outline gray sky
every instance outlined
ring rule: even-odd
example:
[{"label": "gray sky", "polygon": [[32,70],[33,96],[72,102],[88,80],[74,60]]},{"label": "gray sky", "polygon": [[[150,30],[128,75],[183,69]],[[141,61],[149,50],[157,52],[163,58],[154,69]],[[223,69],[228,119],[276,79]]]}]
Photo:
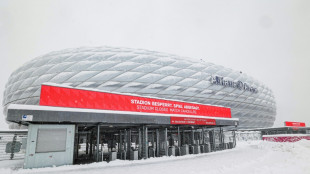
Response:
[{"label": "gray sky", "polygon": [[[310,1],[304,0],[244,0],[238,1],[226,0],[222,1],[174,0],[170,1],[164,0],[150,1],[140,0],[130,1],[102,0],[98,1],[92,0],[82,1],[74,0],[60,1],[54,0],[32,1],[0,0],[0,57],[1,63],[0,98],[2,99],[5,83],[12,72],[27,61],[45,53],[66,48],[85,46],[118,46],[134,48],[141,48],[180,55],[195,58],[222,65],[236,70],[240,70],[260,81],[273,90],[277,104],[277,117],[275,126],[282,126],[284,121],[303,121],[310,127],[310,116],[307,110],[310,97],[310,47]],[[3,114],[0,112],[0,129],[8,127],[4,123]]]}]

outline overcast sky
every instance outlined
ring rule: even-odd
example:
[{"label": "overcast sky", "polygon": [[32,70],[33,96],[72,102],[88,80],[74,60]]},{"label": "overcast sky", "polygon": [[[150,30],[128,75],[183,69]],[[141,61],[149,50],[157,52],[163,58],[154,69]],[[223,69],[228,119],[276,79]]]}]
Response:
[{"label": "overcast sky", "polygon": [[[0,52],[1,68],[0,81],[1,101],[6,82],[11,73],[26,62],[36,57],[49,52],[66,48],[85,46],[116,46],[147,49],[200,59],[244,72],[263,83],[273,90],[277,104],[277,116],[275,126],[282,126],[284,121],[303,121],[310,127],[310,115],[307,109],[309,104],[310,94],[310,0],[246,0],[236,1],[228,0],[224,1],[166,0],[161,1],[139,0],[134,1],[126,0],[122,1],[112,0],[87,0],[83,1],[73,0],[68,1],[58,0],[30,1],[0,0]],[[3,113],[0,113],[0,129],[5,127]]]}]

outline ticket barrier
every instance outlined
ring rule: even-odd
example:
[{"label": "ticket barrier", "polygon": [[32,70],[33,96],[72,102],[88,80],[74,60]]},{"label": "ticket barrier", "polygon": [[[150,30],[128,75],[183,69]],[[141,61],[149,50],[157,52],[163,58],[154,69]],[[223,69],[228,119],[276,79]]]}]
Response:
[{"label": "ticket barrier", "polygon": [[180,147],[181,151],[180,149],[181,154],[180,155],[182,156],[190,154],[189,153],[189,146],[188,145],[184,145]]},{"label": "ticket barrier", "polygon": [[200,146],[199,145],[195,145],[191,147],[193,147],[193,154],[199,154],[200,152]]},{"label": "ticket barrier", "polygon": [[173,147],[169,147],[168,152],[168,156],[176,156],[175,151],[175,146],[171,146]]},{"label": "ticket barrier", "polygon": [[138,160],[138,151],[136,150],[131,150],[130,153],[130,160]]},{"label": "ticket barrier", "polygon": [[151,149],[150,147],[148,153],[149,157],[155,157],[155,152],[154,148],[151,147]]},{"label": "ticket barrier", "polygon": [[175,147],[175,156],[181,156],[181,152],[180,147]]}]

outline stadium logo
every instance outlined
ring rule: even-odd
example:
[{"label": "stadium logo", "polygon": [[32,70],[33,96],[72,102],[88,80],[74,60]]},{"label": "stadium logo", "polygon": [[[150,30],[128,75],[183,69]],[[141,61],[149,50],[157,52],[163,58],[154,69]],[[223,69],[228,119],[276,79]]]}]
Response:
[{"label": "stadium logo", "polygon": [[240,90],[243,90],[248,91],[254,93],[258,93],[258,89],[254,87],[249,86],[248,84],[240,81],[236,81],[224,80],[224,78],[219,76],[212,76],[211,79],[211,83],[214,84],[223,86],[228,87],[236,88]]}]

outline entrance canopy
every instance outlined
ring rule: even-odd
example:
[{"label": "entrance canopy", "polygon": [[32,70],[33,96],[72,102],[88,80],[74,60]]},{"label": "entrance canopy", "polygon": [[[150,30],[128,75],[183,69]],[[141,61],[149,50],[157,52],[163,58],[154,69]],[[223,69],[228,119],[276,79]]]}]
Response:
[{"label": "entrance canopy", "polygon": [[237,118],[231,118],[231,112],[229,108],[177,101],[139,96],[131,94],[120,94],[95,90],[84,89],[80,89],[52,84],[45,84],[41,86],[40,105],[25,105],[11,104],[8,108],[7,120],[13,122],[24,124],[31,123],[75,123],[96,124],[100,123],[109,124],[130,124],[161,125],[198,125],[221,126],[237,126],[239,122]]}]

